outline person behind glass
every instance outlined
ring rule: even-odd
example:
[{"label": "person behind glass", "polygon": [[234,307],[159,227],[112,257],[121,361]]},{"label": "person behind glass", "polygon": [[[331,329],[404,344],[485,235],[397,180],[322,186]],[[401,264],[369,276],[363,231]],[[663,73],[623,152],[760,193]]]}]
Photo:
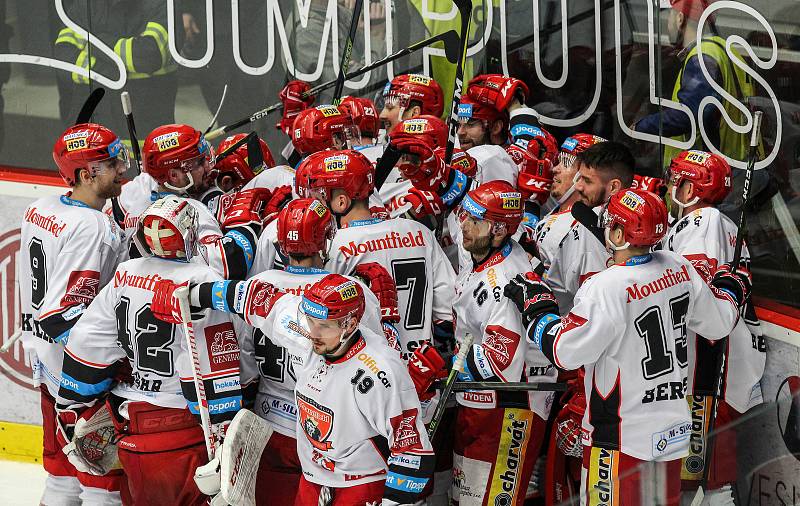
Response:
[{"label": "person behind glass", "polygon": [[[700,111],[700,104],[707,97],[712,97],[725,103],[725,112],[733,122],[740,125],[746,123],[742,113],[730,101],[723,101],[720,92],[712,86],[711,80],[745,105],[748,98],[754,95],[753,81],[731,60],[731,54],[742,63],[743,59],[733,47],[726,47],[726,40],[716,35],[706,33],[698,24],[703,13],[712,2],[708,0],[661,0],[661,9],[669,9],[667,28],[671,40],[682,49],[679,55],[682,63],[670,99],[690,108],[692,117],[702,120],[702,129],[708,138],[710,145],[705,142],[701,133],[697,132],[694,149],[709,150],[712,145],[733,159],[745,160],[748,145],[746,134],[739,134],[733,131],[718,108],[706,106]],[[684,111],[663,107],[660,112],[654,113],[639,120],[632,125],[634,131],[651,134],[660,134],[685,143],[692,131],[692,120]],[[665,145],[663,167],[667,167],[681,149]],[[707,20],[713,32],[713,16],[708,16]],[[701,42],[699,48],[697,42],[699,37]],[[708,75],[704,76],[703,67]]]}]

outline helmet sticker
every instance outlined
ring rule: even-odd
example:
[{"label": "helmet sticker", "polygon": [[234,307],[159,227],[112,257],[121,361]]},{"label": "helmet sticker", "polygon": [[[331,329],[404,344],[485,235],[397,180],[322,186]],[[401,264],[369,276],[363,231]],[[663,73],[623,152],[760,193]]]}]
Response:
[{"label": "helmet sticker", "polygon": [[325,118],[329,117],[341,115],[341,113],[337,107],[330,105],[323,105],[316,108],[322,113]]},{"label": "helmet sticker", "polygon": [[340,171],[344,171],[346,169],[349,158],[347,155],[337,155],[324,158],[323,162],[326,172]]},{"label": "helmet sticker", "polygon": [[322,203],[317,200],[313,200],[309,207],[309,209],[317,214],[321,218],[326,214],[327,208]]},{"label": "helmet sticker", "polygon": [[457,115],[460,118],[464,118],[468,119],[473,117],[473,109],[472,104],[458,104]]},{"label": "helmet sticker", "polygon": [[63,140],[65,143],[67,151],[70,152],[89,148],[88,147],[88,142],[89,130],[81,130],[63,136]]},{"label": "helmet sticker", "polygon": [[302,300],[301,307],[302,311],[307,315],[315,318],[322,319],[327,319],[328,315],[328,309],[325,307],[310,300],[304,296]]},{"label": "helmet sticker", "polygon": [[685,160],[699,165],[704,165],[711,156],[712,154],[702,151],[693,150],[686,153]]},{"label": "helmet sticker", "polygon": [[626,193],[621,197],[620,202],[623,206],[631,210],[631,211],[635,211],[645,204],[644,199],[635,193],[631,191],[626,191]]},{"label": "helmet sticker", "polygon": [[355,298],[358,294],[355,282],[350,280],[336,287],[335,290],[339,292],[342,301],[346,301]]},{"label": "helmet sticker", "polygon": [[164,134],[160,135],[154,138],[153,141],[158,148],[159,152],[163,152],[169,150],[179,147],[179,136],[178,132],[171,132]]},{"label": "helmet sticker", "polygon": [[421,84],[426,86],[430,85],[431,78],[423,75],[415,74],[410,74],[408,77],[408,83]]},{"label": "helmet sticker", "polygon": [[521,208],[521,193],[517,192],[508,192],[504,193],[501,193],[500,196],[502,200],[502,208],[504,209],[517,210]]},{"label": "helmet sticker", "polygon": [[422,119],[416,118],[418,119],[411,119],[403,121],[403,132],[411,134],[420,134],[425,132],[425,128],[428,124],[428,120],[423,118]]}]

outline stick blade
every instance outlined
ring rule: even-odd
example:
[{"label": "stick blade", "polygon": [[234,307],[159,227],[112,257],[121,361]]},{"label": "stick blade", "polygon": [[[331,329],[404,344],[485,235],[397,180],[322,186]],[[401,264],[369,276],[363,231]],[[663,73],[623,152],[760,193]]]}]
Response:
[{"label": "stick blade", "polygon": [[89,122],[97,106],[104,96],[106,91],[103,87],[98,87],[93,90],[87,98],[82,107],[76,119],[75,124],[80,124]]},{"label": "stick blade", "polygon": [[579,201],[572,205],[571,213],[574,219],[590,231],[601,244],[605,245],[604,233],[602,228],[598,225],[598,215],[589,206],[582,202]]},{"label": "stick blade", "polygon": [[450,30],[440,35],[443,43],[446,58],[450,64],[457,64],[460,57],[460,39],[458,33],[454,30]]}]

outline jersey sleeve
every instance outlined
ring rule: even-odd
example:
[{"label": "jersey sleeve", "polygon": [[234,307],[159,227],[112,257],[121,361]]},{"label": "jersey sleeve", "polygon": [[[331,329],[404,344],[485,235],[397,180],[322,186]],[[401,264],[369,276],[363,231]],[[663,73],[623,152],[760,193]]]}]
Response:
[{"label": "jersey sleeve", "polygon": [[119,251],[115,247],[109,222],[108,226],[100,220],[84,220],[67,240],[68,247],[61,251],[55,260],[52,272],[48,274],[48,288],[42,304],[40,319],[42,328],[47,335],[55,341],[63,343],[68,340],[71,330],[85,310],[100,291],[102,274],[109,271],[108,262],[116,263],[119,259]]},{"label": "jersey sleeve", "polygon": [[372,388],[368,394],[367,402],[359,403],[359,409],[379,435],[373,442],[380,449],[385,452],[388,468],[384,493],[384,498],[402,504],[415,504],[433,473],[435,461],[435,457],[422,419],[420,403],[408,372],[399,361],[393,363],[389,388]]},{"label": "jersey sleeve", "polygon": [[254,402],[258,390],[258,386],[260,379],[258,363],[256,356],[253,327],[247,324],[239,316],[232,316],[231,318],[239,345],[240,353],[240,382],[242,393],[244,406],[248,407]]},{"label": "jersey sleeve", "polygon": [[583,287],[576,296],[573,309],[555,325],[548,326],[556,317],[544,318],[535,324],[529,331],[532,340],[540,346],[543,353],[553,364],[562,369],[569,370],[577,369],[583,365],[596,362],[606,349],[624,332],[623,315],[617,315],[605,301],[604,295],[596,283]]},{"label": "jersey sleeve", "polygon": [[605,269],[608,258],[608,254],[603,246],[591,234],[586,228],[579,224],[575,224],[560,244],[558,252],[552,260],[549,268],[545,275],[545,280],[551,288],[556,296],[561,310],[566,313],[572,305],[574,297],[582,283],[594,274]]},{"label": "jersey sleeve", "polygon": [[686,268],[691,280],[693,296],[692,305],[688,314],[686,324],[689,329],[709,340],[717,340],[729,335],[739,319],[739,310],[736,302],[730,294],[713,286],[707,284],[703,276],[694,269]]},{"label": "jersey sleeve", "polygon": [[115,306],[118,301],[115,288],[110,284],[103,288],[83,315],[72,328],[74,331],[65,348],[62,370],[62,377],[57,402],[60,407],[66,407],[72,405],[89,405],[110,390],[122,360],[128,358],[118,343],[118,333]]},{"label": "jersey sleeve", "polygon": [[483,322],[481,341],[473,345],[466,358],[466,365],[474,377],[476,373],[482,380],[491,381],[512,382],[521,381],[525,366],[525,357],[527,344],[523,337],[524,330],[519,315],[508,298],[501,298],[500,302],[494,303],[487,321]]}]

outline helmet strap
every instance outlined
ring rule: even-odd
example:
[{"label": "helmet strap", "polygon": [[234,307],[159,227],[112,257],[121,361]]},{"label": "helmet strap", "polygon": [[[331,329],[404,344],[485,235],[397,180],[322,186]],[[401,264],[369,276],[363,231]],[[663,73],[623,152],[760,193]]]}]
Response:
[{"label": "helmet strap", "polygon": [[163,183],[164,187],[170,190],[178,193],[183,195],[187,193],[189,189],[194,186],[194,182],[193,177],[190,172],[185,172],[188,178],[189,182],[183,187],[178,187],[174,186],[167,182]]},{"label": "helmet strap", "polygon": [[605,227],[604,232],[605,241],[607,250],[613,253],[613,252],[624,251],[630,247],[629,241],[626,241],[623,245],[619,246],[615,245],[610,239],[610,227]]},{"label": "helmet strap", "polygon": [[681,219],[684,215],[686,208],[696,205],[700,200],[698,196],[696,196],[686,203],[683,203],[678,200],[676,195],[679,184],[673,184],[672,188],[671,197],[672,204],[676,205],[678,208],[677,219]]},{"label": "helmet strap", "polygon": [[[323,357],[329,360],[333,360],[340,357],[348,349],[351,347],[354,340],[352,338],[357,334],[358,330],[357,324],[352,332],[345,334],[344,327],[341,332],[338,346],[333,350],[323,355]],[[352,317],[348,317],[348,320]]]},{"label": "helmet strap", "polygon": [[571,197],[575,190],[575,185],[579,177],[579,172],[576,171],[575,175],[573,177],[572,183],[569,189],[557,201],[559,205],[562,205],[567,199]]}]

